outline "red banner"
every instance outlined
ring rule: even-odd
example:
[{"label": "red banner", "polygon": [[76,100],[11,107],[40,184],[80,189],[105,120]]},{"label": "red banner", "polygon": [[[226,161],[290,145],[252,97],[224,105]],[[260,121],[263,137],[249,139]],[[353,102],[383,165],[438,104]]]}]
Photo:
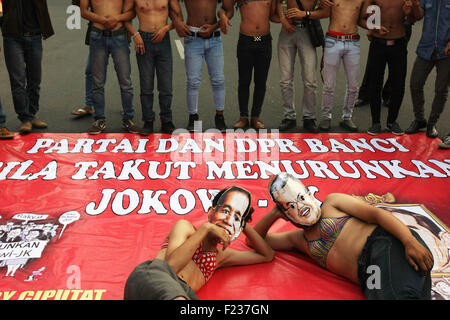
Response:
[{"label": "red banner", "polygon": [[[139,262],[153,259],[175,221],[185,218],[198,226],[206,221],[206,212],[215,193],[227,186],[238,185],[252,192],[255,211],[251,225],[255,224],[273,205],[267,190],[270,179],[276,173],[286,171],[301,179],[320,202],[331,192],[343,192],[359,197],[370,203],[417,213],[431,220],[437,230],[426,227],[434,244],[435,266],[433,273],[434,299],[450,299],[445,293],[445,285],[450,274],[449,253],[449,193],[450,159],[448,151],[437,149],[437,139],[432,140],[421,134],[397,137],[385,133],[376,137],[363,134],[276,134],[236,133],[220,134],[205,134],[155,135],[146,138],[130,134],[104,134],[94,137],[82,134],[33,134],[0,143],[0,300],[122,299],[125,280]],[[265,264],[219,269],[211,279],[198,293],[200,299],[364,299],[359,286],[327,271],[302,254],[277,252],[274,261]],[[295,228],[284,220],[273,225],[272,232]],[[231,245],[237,249],[247,249],[242,236]]]}]

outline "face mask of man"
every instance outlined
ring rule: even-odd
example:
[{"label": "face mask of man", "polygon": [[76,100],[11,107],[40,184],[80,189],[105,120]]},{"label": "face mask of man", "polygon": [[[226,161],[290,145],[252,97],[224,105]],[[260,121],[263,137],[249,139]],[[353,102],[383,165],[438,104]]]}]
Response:
[{"label": "face mask of man", "polygon": [[276,175],[269,185],[269,192],[273,200],[274,200],[285,215],[294,225],[302,227],[314,225],[319,219],[321,215],[321,210],[319,204],[313,196],[300,181],[289,174],[285,173],[281,173]]},{"label": "face mask of man", "polygon": [[249,208],[251,200],[248,194],[244,192],[244,190],[236,187],[232,187],[221,196],[216,207],[210,209],[209,222],[225,229],[229,234],[232,241],[238,238],[242,231],[245,225],[243,219]]}]

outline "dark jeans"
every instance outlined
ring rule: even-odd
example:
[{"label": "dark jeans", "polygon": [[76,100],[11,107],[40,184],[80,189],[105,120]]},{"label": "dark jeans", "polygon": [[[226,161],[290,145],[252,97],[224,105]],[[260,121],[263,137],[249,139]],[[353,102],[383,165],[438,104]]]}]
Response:
[{"label": "dark jeans", "polygon": [[93,82],[93,78],[91,68],[90,55],[88,55],[88,57],[85,70],[85,105],[90,108],[93,108],[93,100],[92,96]]},{"label": "dark jeans", "polygon": [[133,100],[133,90],[131,78],[130,50],[127,35],[125,34],[110,36],[105,36],[100,32],[92,30],[90,34],[90,56],[91,72],[93,81],[92,96],[95,113],[95,119],[105,119],[105,95],[104,90],[106,79],[109,56],[111,55],[113,60],[115,69],[119,83],[121,94],[121,99],[123,111],[123,120],[133,119],[134,115]]},{"label": "dark jeans", "polygon": [[400,108],[403,100],[405,89],[405,83],[407,68],[407,43],[405,38],[400,39],[396,39],[394,45],[388,45],[385,39],[382,39],[373,37],[370,46],[368,59],[370,60],[371,70],[369,79],[370,93],[370,103],[372,119],[372,124],[380,123],[381,113],[381,95],[383,83],[386,64],[388,65],[392,79],[391,94],[388,105],[388,112],[387,123],[394,123],[397,119]]},{"label": "dark jeans", "polygon": [[1,101],[0,99],[0,127],[1,127],[5,126],[6,122],[6,116],[3,111]]},{"label": "dark jeans", "polygon": [[240,114],[241,117],[249,117],[248,106],[250,91],[250,85],[254,71],[254,84],[253,103],[251,111],[251,117],[259,117],[261,112],[266,90],[266,85],[272,54],[272,47],[271,36],[269,39],[260,41],[254,41],[252,37],[240,35],[237,47],[238,71],[239,75],[238,88],[238,98]]},{"label": "dark jeans", "polygon": [[[367,101],[369,100],[369,80],[370,69],[369,58],[366,63],[364,75],[362,83],[359,90],[358,97],[359,99]],[[389,72],[388,78],[383,88],[382,93],[382,97],[383,101],[389,101],[390,96],[392,92],[392,79],[391,72]],[[405,37],[408,45],[412,32],[412,24],[405,20],[404,26],[405,28]]]},{"label": "dark jeans", "polygon": [[437,122],[445,106],[447,100],[450,81],[450,58],[426,60],[421,58],[418,56],[415,61],[410,79],[410,89],[415,119],[420,121],[425,120],[424,111],[424,86],[429,74],[434,67],[436,68],[435,95],[432,104],[431,111],[428,122],[429,125],[435,125]]},{"label": "dark jeans", "polygon": [[143,39],[145,47],[145,53],[141,54],[137,52],[136,55],[140,77],[140,85],[141,91],[140,96],[142,109],[143,121],[155,121],[155,112],[153,111],[154,89],[154,80],[156,71],[157,83],[157,87],[159,94],[158,98],[160,107],[160,116],[161,122],[167,122],[172,121],[172,115],[171,106],[173,94],[172,93],[173,72],[172,61],[172,53],[169,33],[167,32],[161,43],[153,43],[151,40],[155,33],[150,33],[139,31]]},{"label": "dark jeans", "polygon": [[[429,272],[424,276],[410,265],[406,259],[404,246],[399,240],[379,226],[378,226],[368,238],[358,261],[358,276],[361,288],[367,299],[380,300],[415,299],[431,300],[431,273]],[[373,287],[367,283],[373,284],[369,277],[377,274],[369,269],[372,266],[378,267],[380,277],[379,280],[379,287]],[[425,243],[415,231],[410,229],[413,235],[422,245],[429,250]]]},{"label": "dark jeans", "polygon": [[4,36],[3,40],[5,61],[9,75],[12,95],[15,111],[20,121],[32,121],[39,110],[40,86],[42,75],[42,59],[43,51],[41,34],[34,36]]}]

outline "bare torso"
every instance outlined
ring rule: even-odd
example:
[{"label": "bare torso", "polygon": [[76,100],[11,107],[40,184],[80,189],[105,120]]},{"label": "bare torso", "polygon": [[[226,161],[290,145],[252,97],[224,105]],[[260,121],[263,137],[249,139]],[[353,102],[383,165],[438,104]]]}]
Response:
[{"label": "bare torso", "polygon": [[139,29],[146,32],[156,32],[167,24],[169,13],[169,0],[135,0],[135,10],[137,14],[139,21]]},{"label": "bare torso", "polygon": [[240,28],[240,32],[247,35],[255,36],[259,36],[267,34],[270,32],[270,22],[271,0],[266,0],[262,1],[254,1],[243,4],[240,8],[241,20]]},{"label": "bare torso", "polygon": [[[196,292],[207,282],[203,274],[195,262],[191,259],[186,265],[186,266],[176,274],[182,279]],[[166,257],[172,253],[166,248],[162,248],[158,253],[155,258],[157,259],[166,260]],[[217,247],[214,245],[208,244],[208,237],[203,242],[203,251],[215,251]],[[218,252],[217,258],[218,263],[220,259],[220,252]]]},{"label": "bare torso", "polygon": [[199,27],[205,24],[214,24],[218,21],[216,16],[218,0],[184,0],[187,12],[187,19],[186,24],[190,26]]},{"label": "bare torso", "polygon": [[381,25],[387,28],[389,31],[386,35],[381,35],[377,33],[373,33],[376,37],[390,39],[397,39],[401,38],[405,36],[405,30],[404,26],[405,14],[403,10],[404,0],[375,0],[371,3],[380,7]]},{"label": "bare torso", "polygon": [[[333,245],[328,253],[326,264],[326,268],[332,272],[342,276],[358,284],[358,260],[364,246],[368,237],[376,227],[376,225],[366,223],[354,217],[347,221]],[[329,217],[338,217],[345,216],[346,214],[334,208],[322,206],[322,218]],[[316,225],[304,231],[305,237],[309,240],[315,240],[320,238],[319,225]],[[302,236],[299,240],[299,249],[311,256],[306,242]]]},{"label": "bare torso", "polygon": [[[309,10],[309,11],[313,10],[316,2],[316,0],[302,0],[301,2],[305,10]],[[287,0],[287,9],[293,8],[297,8],[300,9],[297,4],[297,0]],[[298,19],[287,19],[290,20],[290,24]]]},{"label": "bare torso", "polygon": [[330,19],[329,30],[331,31],[343,33],[358,33],[358,23],[361,9],[363,4],[363,0],[333,0],[334,5],[331,10]]},{"label": "bare torso", "polygon": [[[121,14],[122,12],[124,1],[122,0],[90,0],[91,7],[93,12],[100,16],[107,18]],[[93,23],[94,26],[100,29],[104,29],[104,25],[97,23]],[[114,29],[115,30],[120,28],[124,24],[121,22],[119,22]]]}]

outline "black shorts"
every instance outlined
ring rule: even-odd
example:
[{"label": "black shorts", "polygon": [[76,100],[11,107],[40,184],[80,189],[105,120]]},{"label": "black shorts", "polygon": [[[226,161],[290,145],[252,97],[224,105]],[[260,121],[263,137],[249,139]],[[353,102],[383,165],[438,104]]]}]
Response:
[{"label": "black shorts", "polygon": [[158,259],[154,259],[153,261],[147,261],[140,264],[134,269],[128,278],[124,290],[124,300],[171,300],[178,297],[184,297],[190,300],[197,300],[199,299],[192,288],[187,285],[174,271],[166,261]]},{"label": "black shorts", "polygon": [[[431,300],[431,276],[429,271],[424,275],[414,269],[407,261],[403,244],[391,234],[378,226],[368,238],[366,243],[359,258],[358,265],[358,276],[361,288],[368,299],[393,300],[418,299]],[[410,229],[414,237],[427,249],[429,249],[418,233]]]}]

